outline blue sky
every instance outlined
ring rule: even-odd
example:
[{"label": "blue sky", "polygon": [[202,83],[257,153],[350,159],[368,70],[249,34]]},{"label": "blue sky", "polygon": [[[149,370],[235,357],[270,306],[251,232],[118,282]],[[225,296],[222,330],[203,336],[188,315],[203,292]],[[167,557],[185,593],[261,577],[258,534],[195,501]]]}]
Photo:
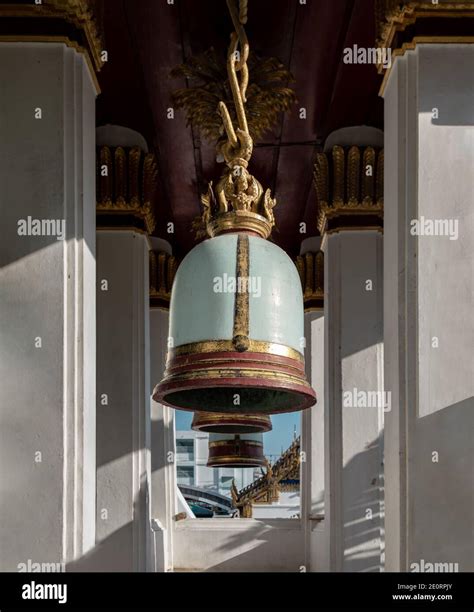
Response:
[{"label": "blue sky", "polygon": [[[270,432],[263,434],[264,442],[264,452],[266,456],[273,455],[272,460],[281,454],[282,449],[285,450],[292,443],[295,426],[297,435],[300,433],[301,413],[299,412],[289,413],[271,416],[273,428]],[[175,410],[176,420],[176,430],[187,430],[191,429],[191,425],[193,413],[191,412]]]}]

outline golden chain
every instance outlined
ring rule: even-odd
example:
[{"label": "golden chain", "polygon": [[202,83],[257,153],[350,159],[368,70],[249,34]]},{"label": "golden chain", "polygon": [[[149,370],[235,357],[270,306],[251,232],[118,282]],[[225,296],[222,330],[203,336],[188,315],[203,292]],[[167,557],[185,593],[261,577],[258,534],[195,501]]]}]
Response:
[{"label": "golden chain", "polygon": [[[219,102],[218,109],[222,119],[228,142],[222,146],[224,157],[228,165],[235,165],[235,163],[246,164],[250,157],[253,145],[249,132],[245,110],[246,92],[249,80],[249,73],[247,63],[249,52],[249,43],[243,26],[247,21],[248,0],[227,0],[227,4],[235,30],[231,35],[231,40],[228,52],[227,63],[227,70],[237,117],[238,128],[236,132],[227,108],[224,102]],[[237,72],[241,73],[240,83],[237,76]]]}]

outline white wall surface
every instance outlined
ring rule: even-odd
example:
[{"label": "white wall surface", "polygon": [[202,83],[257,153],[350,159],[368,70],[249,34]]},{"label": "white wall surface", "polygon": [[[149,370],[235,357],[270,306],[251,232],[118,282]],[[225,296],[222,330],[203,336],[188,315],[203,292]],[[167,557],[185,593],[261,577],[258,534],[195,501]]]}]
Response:
[{"label": "white wall surface", "polygon": [[299,520],[278,519],[274,520],[236,519],[192,519],[175,522],[174,543],[174,554],[175,570],[186,570],[219,572],[234,571],[291,571],[298,572],[304,563],[303,531]]}]

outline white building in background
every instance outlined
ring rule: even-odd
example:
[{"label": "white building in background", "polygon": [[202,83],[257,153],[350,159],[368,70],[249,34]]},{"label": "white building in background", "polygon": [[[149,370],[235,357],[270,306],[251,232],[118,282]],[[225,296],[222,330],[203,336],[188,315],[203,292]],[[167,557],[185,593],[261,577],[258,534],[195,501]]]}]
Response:
[{"label": "white building in background", "polygon": [[213,468],[207,467],[209,438],[209,433],[190,430],[176,431],[176,451],[177,485],[191,485],[204,489],[208,489],[230,497],[230,489],[234,478],[238,489],[245,487],[261,475],[260,470],[251,468]]}]

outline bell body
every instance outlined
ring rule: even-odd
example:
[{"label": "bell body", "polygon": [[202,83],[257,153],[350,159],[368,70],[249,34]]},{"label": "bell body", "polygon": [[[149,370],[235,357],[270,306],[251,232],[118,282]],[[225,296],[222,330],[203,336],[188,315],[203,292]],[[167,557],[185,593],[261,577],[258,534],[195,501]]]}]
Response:
[{"label": "bell body", "polygon": [[231,232],[203,241],[187,255],[177,270],[173,286],[170,308],[169,348],[165,375],[154,391],[154,399],[178,409],[225,413],[277,413],[294,411],[309,407],[316,402],[315,393],[305,378],[303,350],[304,340],[304,323],[303,300],[300,278],[293,262],[282,249],[270,242],[248,232]]},{"label": "bell body", "polygon": [[261,433],[270,431],[272,427],[270,416],[265,414],[222,413],[198,411],[194,413],[192,424],[192,429],[196,431],[200,431],[212,433],[227,433],[231,434],[252,433]]},{"label": "bell body", "polygon": [[254,467],[264,466],[266,462],[263,450],[263,434],[244,434],[240,435],[222,434],[215,433],[209,435],[209,455],[207,466],[216,468],[221,467],[235,468]]}]

